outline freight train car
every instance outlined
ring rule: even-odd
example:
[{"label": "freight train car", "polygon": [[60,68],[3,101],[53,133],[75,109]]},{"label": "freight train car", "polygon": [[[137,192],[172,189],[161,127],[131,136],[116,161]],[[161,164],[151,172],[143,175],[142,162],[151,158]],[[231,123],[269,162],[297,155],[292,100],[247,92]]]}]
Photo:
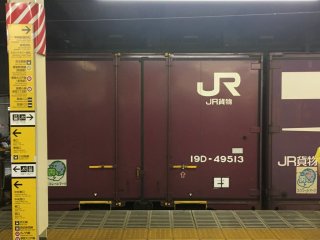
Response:
[{"label": "freight train car", "polygon": [[316,54],[271,54],[270,59],[269,108],[269,141],[267,147],[269,151],[269,172],[268,176],[269,186],[269,208],[274,209],[319,209],[319,202],[320,198],[319,185],[320,181],[317,172],[317,162],[315,156],[316,151],[320,145],[320,116],[319,112],[320,102],[320,55]]},{"label": "freight train car", "polygon": [[55,209],[72,208],[92,203],[106,203],[119,207],[132,202],[136,208],[151,208],[152,204],[159,203],[163,206],[176,207],[180,204],[199,203],[215,209],[259,209],[261,205],[261,133],[262,59],[260,54],[246,55],[242,54],[222,55],[205,54],[197,55],[143,55],[104,56],[100,55],[82,56],[58,56],[49,58],[47,64],[48,127],[49,171],[50,188],[49,192],[50,206]]}]

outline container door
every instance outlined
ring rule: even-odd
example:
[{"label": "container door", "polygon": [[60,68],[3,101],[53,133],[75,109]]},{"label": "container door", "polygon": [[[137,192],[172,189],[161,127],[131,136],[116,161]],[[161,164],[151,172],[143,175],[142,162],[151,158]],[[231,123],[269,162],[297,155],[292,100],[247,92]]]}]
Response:
[{"label": "container door", "polygon": [[[270,158],[271,180],[271,196],[272,200],[277,202],[272,202],[272,208],[298,208],[287,201],[301,201],[294,204],[304,205],[303,200],[311,201],[320,199],[319,184],[319,180],[317,176],[317,163],[315,157],[316,150],[320,145],[320,117],[319,112],[320,100],[320,60],[311,56],[301,55],[301,57],[281,58],[272,61],[270,96],[270,133],[271,147]],[[314,209],[315,205],[318,206],[318,202],[314,202],[314,205],[310,204],[299,208],[305,208]]]},{"label": "container door", "polygon": [[49,159],[56,160],[49,163],[49,177],[50,181],[49,194],[50,200],[73,200],[77,201],[84,200],[98,200],[113,199],[115,191],[115,122],[115,86],[113,61],[99,61],[89,60],[85,61],[75,60],[70,61],[62,60],[49,60],[47,64],[48,128],[48,141]]},{"label": "container door", "polygon": [[183,60],[173,59],[171,67],[169,94],[169,174],[168,178],[169,184],[169,195],[170,199],[211,200],[232,200],[257,199],[259,195],[259,148],[260,114],[259,101],[260,84],[259,77],[259,60],[201,60],[193,59]]}]

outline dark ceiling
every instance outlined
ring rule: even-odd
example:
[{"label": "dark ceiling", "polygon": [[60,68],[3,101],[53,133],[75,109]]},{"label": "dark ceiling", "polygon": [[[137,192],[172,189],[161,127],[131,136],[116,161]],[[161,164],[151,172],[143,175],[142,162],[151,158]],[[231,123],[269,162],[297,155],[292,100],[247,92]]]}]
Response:
[{"label": "dark ceiling", "polygon": [[[45,0],[47,20],[47,49],[48,53],[66,52],[70,53],[93,52],[248,52],[257,51],[261,52],[282,51],[320,51],[320,1],[312,2],[269,2],[265,3],[243,2],[130,2],[106,2],[95,0]],[[4,9],[5,1],[0,2],[0,65],[0,94],[7,91],[7,67],[3,68],[6,64],[7,58],[6,53],[5,14]]]},{"label": "dark ceiling", "polygon": [[[165,51],[174,52],[202,52],[265,51],[304,51],[320,49],[320,2],[277,2],[259,3],[247,2],[241,3],[233,2],[199,2],[195,3],[189,2],[110,2],[83,0],[46,0],[47,26],[47,42],[48,52],[161,52]],[[1,23],[1,36],[5,36],[4,11],[4,3],[2,3],[0,15]],[[1,37],[1,45],[6,46],[5,38]]]}]

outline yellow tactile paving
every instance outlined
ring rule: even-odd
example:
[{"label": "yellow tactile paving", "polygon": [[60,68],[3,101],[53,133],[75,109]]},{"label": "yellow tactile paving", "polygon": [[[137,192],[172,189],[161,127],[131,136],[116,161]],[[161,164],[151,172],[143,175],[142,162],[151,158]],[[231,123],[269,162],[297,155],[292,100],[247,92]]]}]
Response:
[{"label": "yellow tactile paving", "polygon": [[95,240],[118,240],[122,239],[123,231],[122,229],[99,229],[98,232],[97,237],[96,235]]},{"label": "yellow tactile paving", "polygon": [[128,239],[132,240],[135,239],[133,240],[147,239],[148,237],[148,229],[137,228],[137,229],[135,228],[133,229],[126,229],[124,230],[124,234],[123,239]]},{"label": "yellow tactile paving", "polygon": [[296,232],[298,231],[301,236],[302,236],[304,240],[319,240],[320,238],[320,229],[298,229],[300,230],[295,230]]},{"label": "yellow tactile paving", "polygon": [[220,229],[200,228],[202,229],[198,229],[198,234],[200,239],[203,240],[223,240],[225,239],[223,234],[221,230]]},{"label": "yellow tactile paving", "polygon": [[[272,229],[272,231],[279,239],[284,240],[303,240],[303,236],[300,232],[295,230],[296,229]],[[320,236],[319,234],[319,238],[320,240]]]},{"label": "yellow tactile paving", "polygon": [[60,239],[58,240],[66,239],[70,239],[71,235],[77,230],[71,229],[49,229],[48,232],[48,239]]},{"label": "yellow tactile paving", "polygon": [[253,228],[255,229],[246,229],[247,232],[252,239],[257,240],[278,240],[278,238],[268,229],[257,229]]},{"label": "yellow tactile paving", "polygon": [[[229,228],[225,229],[213,228],[181,228],[175,229],[165,228],[157,229],[159,228],[147,229],[142,228],[124,229],[104,228],[106,229],[48,229],[48,240],[157,240],[228,240],[288,240],[320,240],[320,229],[267,229],[257,229],[259,228],[251,229],[235,229]],[[0,240],[12,240],[12,236],[10,228],[4,230],[0,230]]]},{"label": "yellow tactile paving", "polygon": [[71,237],[69,237],[70,240],[74,240],[91,239],[95,239],[95,237],[96,237],[98,233],[98,229],[79,229],[73,233]]},{"label": "yellow tactile paving", "polygon": [[148,239],[153,240],[159,240],[157,239],[165,240],[169,240],[173,239],[173,238],[172,230],[170,229],[150,229],[149,232]]},{"label": "yellow tactile paving", "polygon": [[195,239],[197,240],[199,239],[197,234],[197,230],[193,228],[174,228],[173,231],[173,236],[175,240],[182,240],[186,239],[191,240]]},{"label": "yellow tactile paving", "polygon": [[240,228],[238,229],[222,229],[222,231],[226,239],[231,240],[251,240],[251,238],[245,230],[245,229]]}]

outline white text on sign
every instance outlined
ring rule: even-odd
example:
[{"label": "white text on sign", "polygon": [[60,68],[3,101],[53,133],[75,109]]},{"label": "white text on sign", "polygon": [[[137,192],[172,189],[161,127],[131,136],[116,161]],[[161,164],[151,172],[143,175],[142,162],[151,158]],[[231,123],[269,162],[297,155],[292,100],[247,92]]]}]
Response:
[{"label": "white text on sign", "polygon": [[190,162],[193,163],[204,163],[208,162],[219,163],[243,163],[244,161],[244,156],[240,155],[219,155],[212,157],[211,157],[204,155],[191,155],[190,158]]}]

